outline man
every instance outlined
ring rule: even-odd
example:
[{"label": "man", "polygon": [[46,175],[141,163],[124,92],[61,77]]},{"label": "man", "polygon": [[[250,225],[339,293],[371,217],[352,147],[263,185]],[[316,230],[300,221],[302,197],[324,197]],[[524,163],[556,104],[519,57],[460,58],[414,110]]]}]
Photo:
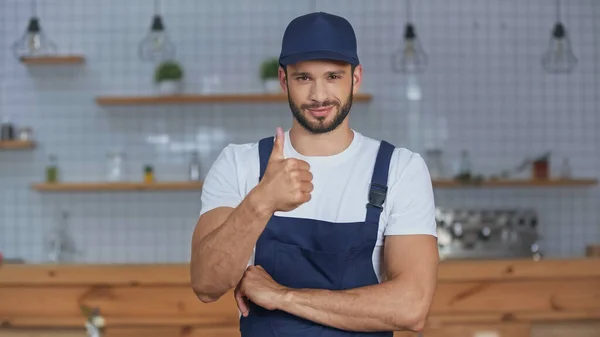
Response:
[{"label": "man", "polygon": [[268,137],[254,143],[229,145],[221,153],[207,174],[202,194],[202,210],[193,238],[191,277],[193,289],[203,303],[213,302],[235,287],[234,293],[240,313],[240,330],[243,337],[298,336],[392,336],[392,331],[403,330],[420,331],[424,326],[435,289],[438,260],[432,187],[427,168],[418,154],[364,136],[349,127],[349,114],[353,96],[360,88],[363,70],[358,58],[354,30],[345,18],[321,12],[300,16],[290,23],[283,36],[279,76],[281,86],[287,94],[294,119],[292,128],[285,133],[277,127],[276,137]]}]

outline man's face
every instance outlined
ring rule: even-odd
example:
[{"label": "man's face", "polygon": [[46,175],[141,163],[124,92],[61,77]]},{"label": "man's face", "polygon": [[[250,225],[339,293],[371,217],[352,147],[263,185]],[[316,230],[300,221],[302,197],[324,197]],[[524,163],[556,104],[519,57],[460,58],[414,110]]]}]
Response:
[{"label": "man's face", "polygon": [[280,69],[280,78],[288,94],[289,104],[293,114],[298,123],[311,133],[317,134],[330,132],[343,123],[350,111],[352,103],[353,92],[358,89],[360,82],[361,69],[359,65],[353,74],[351,64],[339,62],[315,60],[302,62],[287,66],[287,78],[284,72]]}]

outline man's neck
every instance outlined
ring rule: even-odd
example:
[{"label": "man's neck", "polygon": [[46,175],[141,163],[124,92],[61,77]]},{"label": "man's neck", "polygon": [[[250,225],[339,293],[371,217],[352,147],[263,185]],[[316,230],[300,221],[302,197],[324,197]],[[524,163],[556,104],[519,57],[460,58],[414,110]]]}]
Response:
[{"label": "man's neck", "polygon": [[328,133],[322,134],[313,134],[308,131],[298,124],[294,123],[289,133],[290,141],[295,150],[302,155],[307,156],[331,156],[342,152],[350,146],[354,138],[354,133],[345,122],[334,130]]}]

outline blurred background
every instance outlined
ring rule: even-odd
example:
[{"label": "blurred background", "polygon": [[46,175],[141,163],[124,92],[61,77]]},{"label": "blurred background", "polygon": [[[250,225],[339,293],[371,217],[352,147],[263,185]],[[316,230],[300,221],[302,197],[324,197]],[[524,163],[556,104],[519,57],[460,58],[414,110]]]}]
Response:
[{"label": "blurred background", "polygon": [[[103,0],[1,0],[0,5],[0,249],[6,263],[45,264],[53,263],[102,264],[185,264],[189,262],[191,236],[199,214],[202,179],[218,154],[229,143],[253,142],[274,132],[276,126],[291,127],[291,116],[286,98],[272,82],[283,32],[291,19],[308,12],[323,11],[344,16],[355,26],[365,81],[350,113],[351,127],[367,136],[388,141],[421,154],[427,162],[433,181],[436,200],[440,254],[444,260],[563,260],[597,256],[600,239],[600,132],[600,0],[471,0],[377,1],[309,0],[303,1]],[[600,288],[597,277],[588,286]]]},{"label": "blurred background", "polygon": [[[541,252],[548,257],[584,256],[586,247],[600,242],[600,194],[596,183],[600,170],[600,64],[600,2],[592,0],[467,1],[279,1],[135,1],[6,0],[1,2],[0,109],[5,141],[34,141],[3,146],[0,155],[0,249],[6,257],[37,263],[48,261],[54,253],[51,242],[65,222],[77,253],[69,258],[82,262],[148,263],[189,261],[190,238],[201,207],[199,184],[184,184],[192,180],[201,180],[222,148],[230,143],[252,142],[274,133],[275,126],[290,127],[292,118],[285,98],[270,99],[269,75],[277,73],[270,60],[278,56],[283,31],[290,19],[313,10],[344,15],[356,29],[365,82],[350,114],[352,127],[365,135],[419,152],[426,160],[434,180],[466,178],[468,182],[498,178],[511,180],[500,188],[485,183],[475,188],[441,182],[433,187],[441,219],[452,239],[467,233],[474,222],[525,222],[536,227]],[[177,183],[139,192],[140,186],[108,186],[108,182],[145,182],[147,169],[152,169],[150,180]],[[55,59],[35,59],[37,53],[50,53]],[[442,244],[451,240],[443,233]],[[184,97],[156,97],[174,94]]]}]

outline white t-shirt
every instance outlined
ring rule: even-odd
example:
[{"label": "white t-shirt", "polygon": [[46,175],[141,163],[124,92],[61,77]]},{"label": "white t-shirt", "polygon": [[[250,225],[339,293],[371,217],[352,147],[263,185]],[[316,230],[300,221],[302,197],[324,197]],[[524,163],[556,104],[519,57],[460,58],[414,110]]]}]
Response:
[{"label": "white t-shirt", "polygon": [[[275,215],[314,219],[340,223],[364,221],[366,216],[366,206],[374,165],[380,142],[362,135],[355,131],[353,140],[349,147],[342,152],[332,156],[308,157],[300,154],[292,147],[287,130],[285,137],[284,156],[302,159],[310,164],[314,187],[310,201],[289,212],[276,212]],[[430,176],[425,163],[420,155],[403,148],[396,148],[391,159],[388,180],[388,193],[380,218],[378,239],[373,255],[374,269],[381,282],[383,278],[382,258],[383,238],[388,235],[400,235],[423,234],[437,236],[436,230],[434,196]],[[227,206],[235,208],[258,183],[260,171],[258,141],[253,143],[239,144],[230,144],[224,148],[210,169],[203,185],[201,200],[201,214],[218,207]],[[247,265],[253,264],[253,256]]]}]

